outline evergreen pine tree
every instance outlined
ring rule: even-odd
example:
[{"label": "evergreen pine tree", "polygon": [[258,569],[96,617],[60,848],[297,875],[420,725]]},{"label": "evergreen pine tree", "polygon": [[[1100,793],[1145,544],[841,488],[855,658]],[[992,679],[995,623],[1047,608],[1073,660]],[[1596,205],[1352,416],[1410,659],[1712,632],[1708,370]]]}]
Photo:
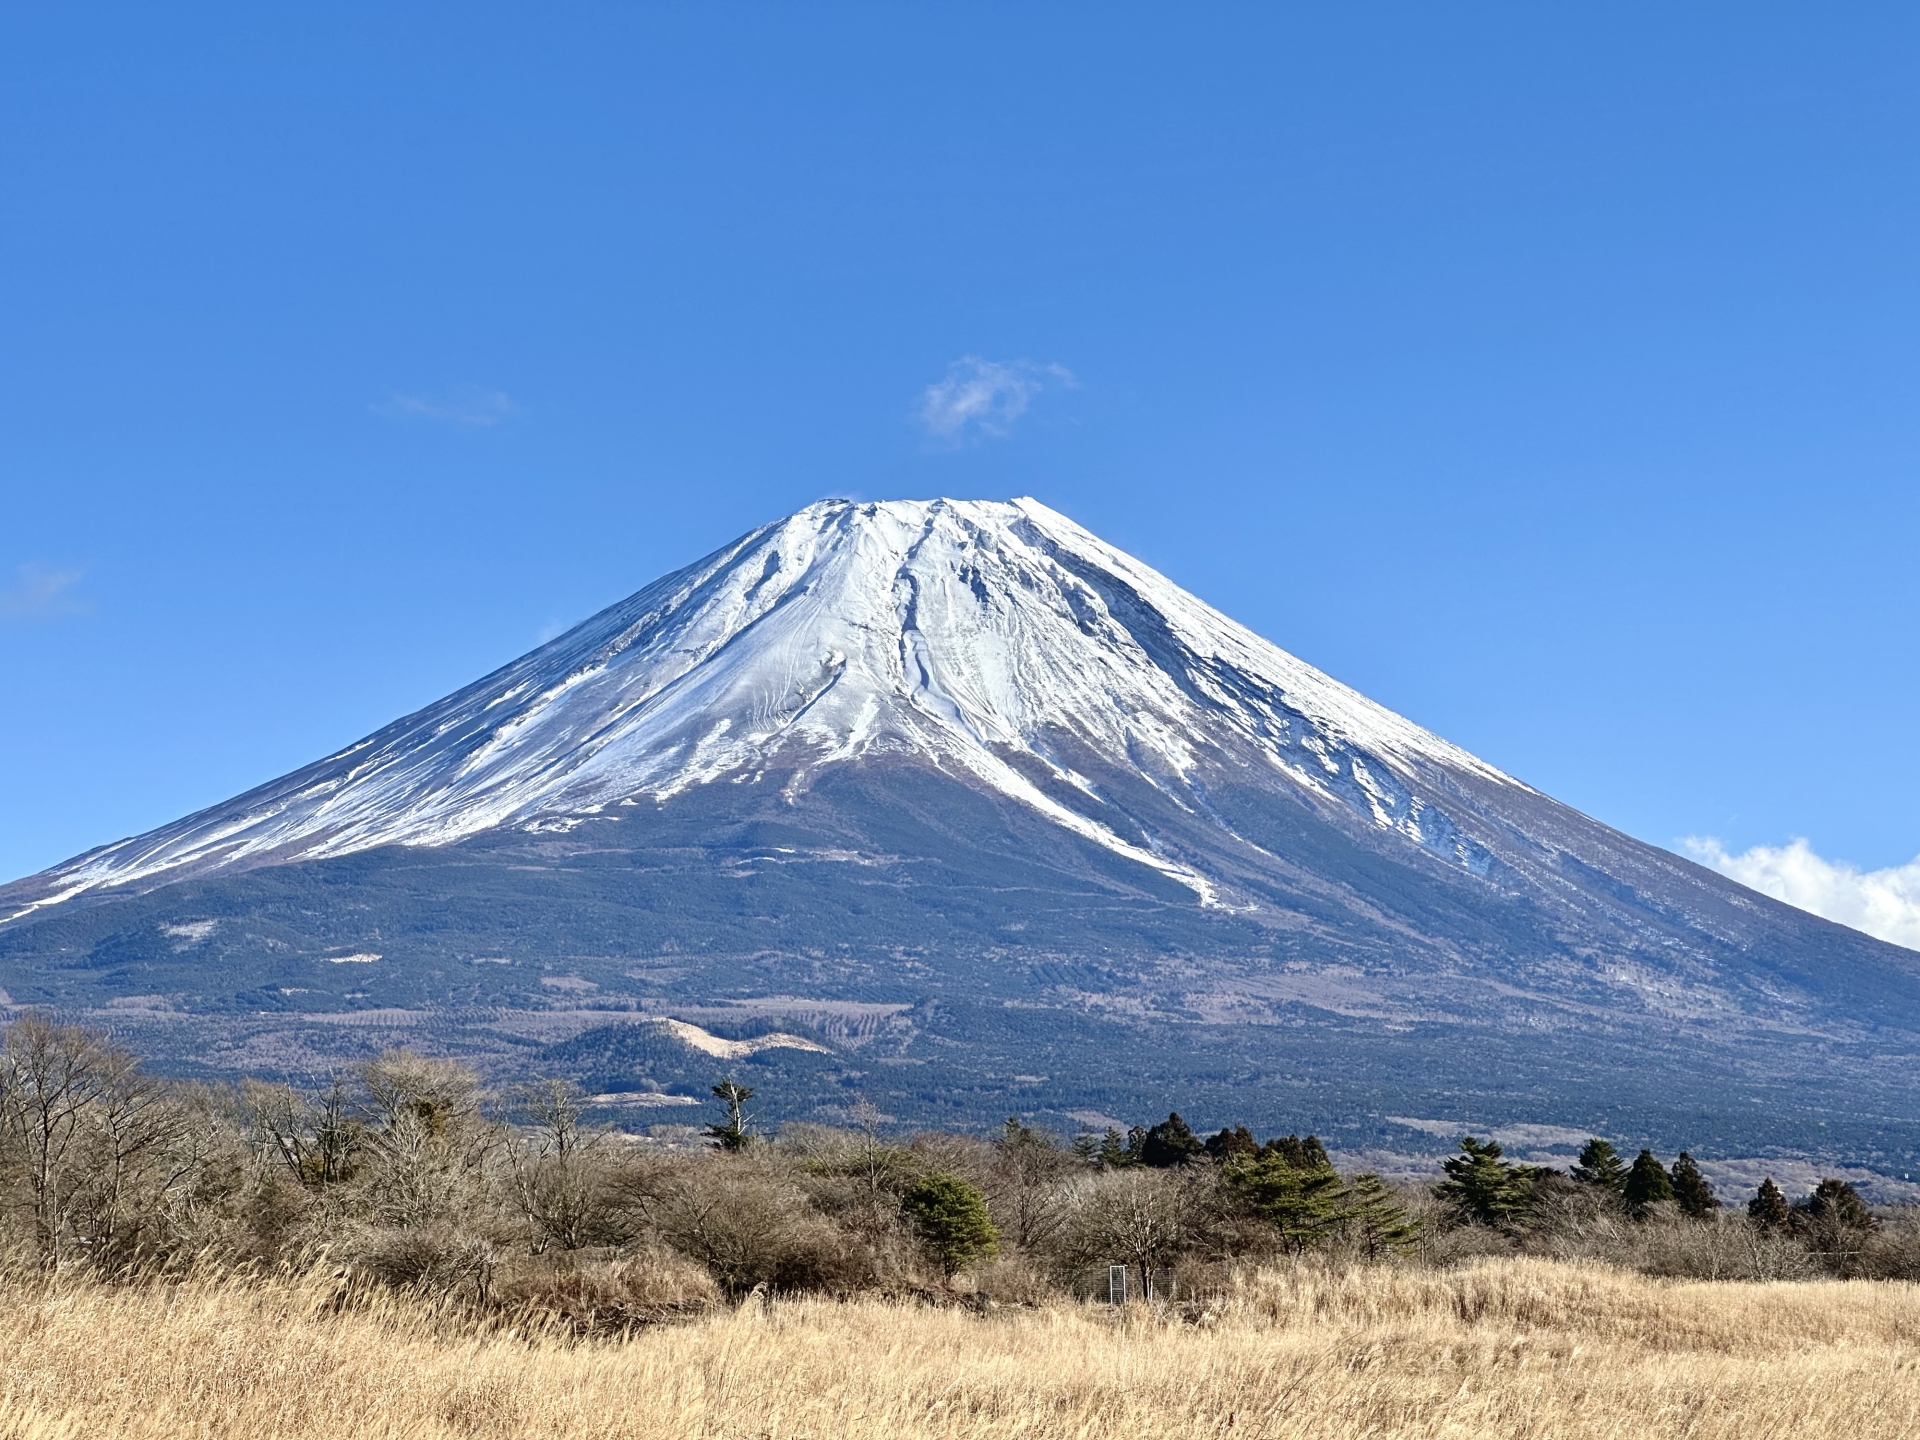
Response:
[{"label": "evergreen pine tree", "polygon": [[1263,1150],[1259,1155],[1231,1160],[1225,1170],[1228,1185],[1252,1212],[1277,1228],[1287,1249],[1297,1254],[1321,1242],[1341,1221],[1342,1186],[1332,1166],[1295,1166],[1283,1155]]},{"label": "evergreen pine tree", "polygon": [[1099,1163],[1100,1153],[1100,1139],[1091,1131],[1083,1131],[1076,1135],[1070,1146],[1071,1153],[1079,1162],[1090,1166]]},{"label": "evergreen pine tree", "polygon": [[1231,1158],[1256,1154],[1259,1146],[1246,1126],[1240,1125],[1230,1128],[1224,1128],[1206,1141],[1205,1148],[1208,1155],[1217,1163],[1224,1163]]},{"label": "evergreen pine tree", "polygon": [[1097,1159],[1102,1168],[1120,1168],[1134,1163],[1133,1156],[1116,1128],[1110,1126],[1098,1146]]},{"label": "evergreen pine tree", "polygon": [[1349,1239],[1370,1259],[1381,1259],[1392,1252],[1410,1249],[1417,1242],[1419,1227],[1377,1174],[1363,1173],[1355,1177],[1338,1201],[1339,1223]]},{"label": "evergreen pine tree", "polygon": [[1629,1212],[1637,1217],[1646,1215],[1654,1204],[1673,1200],[1674,1193],[1670,1177],[1648,1149],[1643,1149],[1635,1160],[1627,1175],[1622,1194],[1623,1201]]},{"label": "evergreen pine tree", "polygon": [[730,1151],[744,1150],[750,1142],[751,1117],[745,1109],[745,1104],[756,1093],[752,1087],[740,1086],[727,1077],[712,1088],[711,1093],[725,1105],[725,1118],[719,1123],[707,1126],[706,1133],[720,1148]]},{"label": "evergreen pine tree", "polygon": [[1331,1163],[1323,1145],[1317,1136],[1311,1134],[1303,1140],[1294,1133],[1283,1137],[1270,1138],[1261,1149],[1261,1153],[1277,1155],[1288,1164],[1300,1169],[1315,1169],[1329,1167]]},{"label": "evergreen pine tree", "polygon": [[1850,1231],[1863,1233],[1874,1228],[1877,1222],[1862,1197],[1850,1183],[1834,1178],[1824,1178],[1809,1195],[1791,1207],[1791,1217],[1797,1230],[1828,1232]]},{"label": "evergreen pine tree", "polygon": [[956,1176],[935,1173],[922,1180],[902,1197],[901,1206],[949,1280],[975,1259],[995,1252],[999,1234],[991,1220],[984,1194],[975,1186]]},{"label": "evergreen pine tree", "polygon": [[1759,1229],[1772,1231],[1786,1228],[1791,1220],[1791,1210],[1783,1194],[1771,1177],[1767,1177],[1759,1187],[1754,1197],[1749,1201],[1747,1209],[1750,1222]]},{"label": "evergreen pine tree", "polygon": [[1571,1177],[1580,1183],[1598,1188],[1616,1199],[1620,1196],[1625,1184],[1627,1170],[1614,1147],[1607,1141],[1596,1137],[1589,1140],[1581,1151],[1576,1164],[1570,1171]]},{"label": "evergreen pine tree", "polygon": [[1675,1202],[1682,1213],[1694,1219],[1707,1219],[1713,1211],[1721,1207],[1721,1202],[1714,1194],[1710,1184],[1688,1152],[1682,1151],[1676,1159],[1670,1171],[1671,1188]]},{"label": "evergreen pine tree", "polygon": [[1794,1233],[1803,1238],[1809,1249],[1842,1276],[1851,1274],[1868,1233],[1878,1224],[1864,1200],[1850,1183],[1834,1178],[1823,1178],[1809,1195],[1792,1206],[1789,1224]]},{"label": "evergreen pine tree", "polygon": [[1450,1203],[1465,1218],[1492,1225],[1506,1225],[1519,1219],[1534,1203],[1537,1172],[1502,1160],[1502,1149],[1497,1143],[1466,1136],[1459,1141],[1460,1154],[1444,1161],[1442,1166],[1447,1178],[1433,1188],[1437,1197]]},{"label": "evergreen pine tree", "polygon": [[1139,1162],[1151,1168],[1170,1168],[1185,1164],[1204,1154],[1206,1148],[1178,1113],[1174,1112],[1164,1121],[1145,1131],[1138,1153]]}]

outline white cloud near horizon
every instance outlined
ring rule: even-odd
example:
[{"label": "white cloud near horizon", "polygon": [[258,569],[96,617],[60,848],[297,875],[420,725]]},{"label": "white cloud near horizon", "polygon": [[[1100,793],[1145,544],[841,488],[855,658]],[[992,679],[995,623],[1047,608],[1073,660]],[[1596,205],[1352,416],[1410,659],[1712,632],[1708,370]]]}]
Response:
[{"label": "white cloud near horizon", "polygon": [[1845,862],[1828,860],[1815,853],[1807,840],[1801,837],[1782,847],[1756,846],[1740,854],[1730,854],[1716,837],[1689,837],[1683,842],[1695,859],[1746,886],[1788,904],[1903,947],[1920,950],[1920,858],[1901,866],[1865,872]]},{"label": "white cloud near horizon", "polygon": [[1077,383],[1071,371],[1058,364],[1040,365],[1030,361],[994,362],[972,354],[950,363],[946,377],[922,391],[919,420],[935,438],[958,444],[973,435],[1004,437],[1038,394],[1054,383],[1070,389]]},{"label": "white cloud near horizon", "polygon": [[26,562],[16,567],[16,583],[0,592],[0,616],[23,619],[47,619],[85,613],[87,606],[71,593],[85,573],[79,568],[61,568],[38,562]]},{"label": "white cloud near horizon", "polygon": [[491,427],[519,413],[519,407],[505,392],[472,385],[464,385],[434,394],[394,394],[382,405],[375,407],[380,413],[397,418],[423,419],[470,427]]}]

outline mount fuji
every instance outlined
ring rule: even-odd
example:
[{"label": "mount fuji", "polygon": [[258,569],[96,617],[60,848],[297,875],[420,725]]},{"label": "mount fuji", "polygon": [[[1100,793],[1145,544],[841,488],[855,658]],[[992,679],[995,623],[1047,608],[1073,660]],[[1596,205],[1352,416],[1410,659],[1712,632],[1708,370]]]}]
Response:
[{"label": "mount fuji", "polygon": [[0,888],[0,1000],[101,1018],[179,1072],[310,1074],[391,1043],[463,1053],[495,1071],[573,1073],[619,1113],[669,1120],[726,1065],[752,1075],[778,1114],[831,1118],[863,1096],[905,1120],[977,1125],[1019,1111],[1065,1127],[1180,1109],[1199,1122],[1311,1126],[1352,1150],[1416,1150],[1453,1125],[1521,1127],[1547,1150],[1591,1132],[1728,1154],[1806,1153],[1900,1171],[1920,1162],[1920,956],[1791,909],[1573,811],[1299,661],[1036,501],[817,503],[658,581],[501,670],[325,759],[210,809]]}]

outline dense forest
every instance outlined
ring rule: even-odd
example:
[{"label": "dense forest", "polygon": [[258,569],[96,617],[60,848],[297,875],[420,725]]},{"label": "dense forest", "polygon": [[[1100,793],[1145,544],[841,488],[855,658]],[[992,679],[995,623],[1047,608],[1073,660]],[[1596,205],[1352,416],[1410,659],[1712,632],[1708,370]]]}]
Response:
[{"label": "dense forest", "polygon": [[723,1078],[713,1088],[713,1120],[696,1139],[670,1143],[585,1124],[585,1097],[565,1082],[541,1079],[495,1094],[461,1064],[393,1051],[313,1091],[259,1083],[217,1089],[156,1079],[100,1034],[30,1014],[6,1028],[0,1056],[0,1241],[22,1264],[113,1277],[213,1265],[264,1272],[332,1264],[353,1281],[443,1292],[484,1307],[537,1309],[585,1326],[623,1326],[760,1292],[880,1293],[990,1306],[1070,1295],[1192,1302],[1224,1290],[1251,1265],[1323,1259],[1440,1267],[1498,1252],[1600,1260],[1652,1273],[1741,1280],[1816,1276],[1920,1278],[1920,1220],[1904,1209],[1874,1209],[1840,1179],[1791,1198],[1769,1180],[1747,1205],[1724,1206],[1687,1153],[1665,1164],[1644,1149],[1631,1162],[1595,1138],[1568,1172],[1512,1163],[1496,1144],[1465,1136],[1436,1179],[1418,1185],[1340,1171],[1316,1136],[1258,1138],[1239,1126],[1203,1138],[1174,1114],[1153,1125],[1063,1140],[1010,1118],[996,1135],[891,1134],[878,1112],[856,1110],[845,1128],[790,1124],[761,1135],[751,1089]]}]

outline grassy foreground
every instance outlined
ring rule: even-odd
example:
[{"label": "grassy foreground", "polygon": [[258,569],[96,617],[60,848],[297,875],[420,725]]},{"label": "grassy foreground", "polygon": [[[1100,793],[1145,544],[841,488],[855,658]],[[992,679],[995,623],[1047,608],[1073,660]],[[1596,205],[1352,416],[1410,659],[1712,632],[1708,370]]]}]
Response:
[{"label": "grassy foreground", "polygon": [[0,1437],[329,1437],[724,1437],[1453,1436],[1602,1437],[1888,1437],[1920,1434],[1920,1286],[1884,1282],[1678,1283],[1545,1260],[1503,1259],[1452,1271],[1395,1268],[1265,1271],[1195,1318],[1070,1306],[975,1313],[870,1300],[759,1303],[620,1340],[577,1340],[465,1329],[444,1311],[392,1296],[340,1309],[327,1282],[213,1282],[136,1288],[5,1286],[0,1305]]}]

